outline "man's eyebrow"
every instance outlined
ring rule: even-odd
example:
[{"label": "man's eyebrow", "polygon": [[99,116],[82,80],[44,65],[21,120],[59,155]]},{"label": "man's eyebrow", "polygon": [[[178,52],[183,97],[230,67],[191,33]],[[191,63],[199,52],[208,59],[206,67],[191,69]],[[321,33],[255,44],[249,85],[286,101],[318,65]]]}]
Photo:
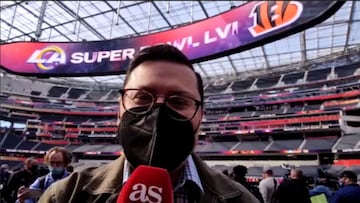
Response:
[{"label": "man's eyebrow", "polygon": [[[175,95],[177,95],[192,96],[191,93],[188,92],[183,90],[170,90],[172,91],[168,91],[168,95],[170,96]],[[156,88],[150,87],[140,87],[142,86],[138,87],[138,89],[143,90],[150,93],[155,94],[156,92]]]},{"label": "man's eyebrow", "polygon": [[175,91],[171,91],[170,90],[169,95],[180,95],[189,96],[193,96],[188,92],[180,90],[173,90]]}]

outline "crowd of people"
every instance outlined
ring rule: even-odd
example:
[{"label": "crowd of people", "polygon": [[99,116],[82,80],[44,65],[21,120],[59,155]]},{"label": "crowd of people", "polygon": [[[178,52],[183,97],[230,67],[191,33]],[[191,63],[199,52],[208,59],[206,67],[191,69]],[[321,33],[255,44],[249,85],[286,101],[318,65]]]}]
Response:
[{"label": "crowd of people", "polygon": [[[261,180],[258,185],[247,182],[246,176],[247,172],[247,167],[240,165],[233,167],[232,172],[224,169],[223,174],[242,185],[262,203],[356,203],[360,202],[360,188],[357,182],[357,175],[353,171],[347,170],[343,171],[339,176],[339,187],[336,189],[330,184],[328,178],[318,178],[314,185],[308,185],[303,177],[302,169],[298,168],[290,169],[289,179],[281,180],[284,178],[275,178],[271,167],[264,167]],[[0,195],[1,203],[35,203],[40,197],[43,191],[47,189],[50,185],[58,180],[65,178],[74,170],[70,164],[71,160],[70,153],[63,148],[58,147],[54,147],[47,152],[44,158],[44,163],[48,166],[48,170],[39,168],[36,160],[32,157],[25,160],[23,169],[12,172],[7,164],[2,164],[0,168],[0,184],[1,193]],[[39,190],[38,194],[33,192]]]},{"label": "crowd of people", "polygon": [[246,182],[247,167],[245,166],[240,165],[233,167],[232,172],[224,169],[223,174],[245,186],[261,203],[360,203],[360,187],[357,183],[357,174],[350,170],[345,170],[338,176],[338,187],[333,187],[333,185],[328,178],[321,177],[316,180],[314,185],[309,185],[304,177],[303,172],[300,168],[292,168],[288,178],[280,177],[282,178],[275,178],[271,167],[264,167],[261,180],[258,185],[256,185]]},{"label": "crowd of people", "polygon": [[70,164],[71,162],[71,155],[64,147],[54,147],[48,150],[43,159],[44,164],[48,167],[39,168],[39,162],[33,157],[27,158],[24,162],[23,168],[18,170],[13,171],[9,170],[9,166],[6,164],[1,164],[1,171],[0,175],[1,179],[1,193],[0,195],[1,203],[35,203],[46,189],[53,183],[68,176],[72,172],[73,168]]}]

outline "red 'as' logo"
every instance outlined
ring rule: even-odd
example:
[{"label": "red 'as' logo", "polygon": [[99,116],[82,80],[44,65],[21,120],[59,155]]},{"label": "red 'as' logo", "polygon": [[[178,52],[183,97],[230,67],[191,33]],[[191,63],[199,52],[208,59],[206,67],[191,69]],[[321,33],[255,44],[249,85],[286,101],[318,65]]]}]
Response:
[{"label": "red 'as' logo", "polygon": [[303,10],[303,6],[302,6],[301,2],[295,1],[262,1],[254,6],[253,10],[251,12],[249,17],[253,19],[253,27],[248,28],[250,32],[254,37],[265,34],[269,32],[280,28],[290,24],[296,21],[300,16]]}]

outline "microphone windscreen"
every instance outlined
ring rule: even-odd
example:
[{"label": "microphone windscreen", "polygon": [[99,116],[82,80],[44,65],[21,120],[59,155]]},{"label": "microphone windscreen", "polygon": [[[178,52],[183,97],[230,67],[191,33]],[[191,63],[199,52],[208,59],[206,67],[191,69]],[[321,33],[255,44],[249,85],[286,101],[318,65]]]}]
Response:
[{"label": "microphone windscreen", "polygon": [[117,202],[118,203],[173,203],[173,194],[171,181],[170,176],[166,169],[148,166],[140,165],[133,172],[123,186],[118,197]]}]

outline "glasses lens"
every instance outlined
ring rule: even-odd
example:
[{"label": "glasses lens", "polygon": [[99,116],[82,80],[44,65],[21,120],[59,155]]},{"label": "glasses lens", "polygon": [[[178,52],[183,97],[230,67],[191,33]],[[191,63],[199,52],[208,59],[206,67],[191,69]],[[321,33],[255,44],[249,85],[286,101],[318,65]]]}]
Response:
[{"label": "glasses lens", "polygon": [[168,98],[166,102],[167,107],[178,113],[180,115],[174,114],[176,113],[171,113],[171,111],[169,111],[170,116],[174,119],[177,120],[190,120],[195,114],[198,106],[195,100],[192,99],[187,97],[181,96],[172,96]]},{"label": "glasses lens", "polygon": [[[147,113],[154,104],[155,98],[152,94],[141,90],[133,89],[124,90],[122,99],[125,110],[135,114],[143,114]],[[166,99],[166,106],[173,111],[168,111],[169,114],[173,119],[182,121],[191,120],[194,116],[199,106],[195,100],[188,97],[182,96],[171,96]]]},{"label": "glasses lens", "polygon": [[134,90],[130,89],[124,91],[123,100],[123,104],[125,109],[130,112],[138,114],[145,113],[150,109],[152,105],[154,100],[153,96],[149,93],[139,90]]}]

